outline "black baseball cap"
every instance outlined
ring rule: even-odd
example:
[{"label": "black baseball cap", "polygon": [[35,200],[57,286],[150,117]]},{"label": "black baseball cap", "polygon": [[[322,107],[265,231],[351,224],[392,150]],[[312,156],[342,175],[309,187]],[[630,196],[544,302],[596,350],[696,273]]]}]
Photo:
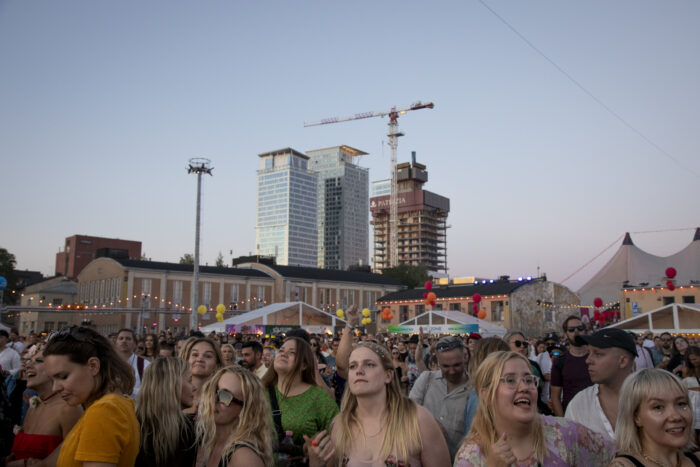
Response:
[{"label": "black baseball cap", "polygon": [[600,348],[606,348],[617,347],[627,351],[636,357],[637,357],[636,345],[632,336],[623,330],[612,328],[610,329],[602,329],[590,335],[584,336],[577,336],[576,340],[578,344],[586,344]]},{"label": "black baseball cap", "polygon": [[559,337],[556,332],[551,332],[546,334],[544,340],[546,341],[550,340],[559,341]]}]

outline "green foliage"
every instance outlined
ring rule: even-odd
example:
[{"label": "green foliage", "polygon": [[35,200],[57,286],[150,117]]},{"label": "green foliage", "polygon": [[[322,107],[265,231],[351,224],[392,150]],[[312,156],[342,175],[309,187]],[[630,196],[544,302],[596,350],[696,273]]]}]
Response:
[{"label": "green foliage", "polygon": [[186,253],[180,258],[179,263],[182,264],[194,264],[194,257],[193,255],[189,253]]},{"label": "green foliage", "polygon": [[215,265],[218,267],[223,267],[225,266],[224,262],[224,258],[221,252],[220,251],[216,259]]},{"label": "green foliage", "polygon": [[7,286],[3,293],[3,299],[2,301],[3,305],[11,305],[16,304],[19,294],[14,294],[10,293],[16,288],[17,279],[14,271],[15,271],[16,260],[14,255],[4,248],[0,248],[0,276],[4,277],[7,281]]},{"label": "green foliage", "polygon": [[396,279],[410,289],[412,289],[422,285],[430,279],[428,272],[427,266],[422,264],[417,266],[415,266],[405,263],[401,263],[397,266],[392,268],[387,268],[382,271],[382,273]]}]

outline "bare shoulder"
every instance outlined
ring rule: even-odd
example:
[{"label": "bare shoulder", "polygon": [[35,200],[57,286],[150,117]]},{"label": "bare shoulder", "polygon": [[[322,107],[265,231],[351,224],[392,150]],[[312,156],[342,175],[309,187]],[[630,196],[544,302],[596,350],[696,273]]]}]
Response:
[{"label": "bare shoulder", "polygon": [[416,404],[417,413],[418,421],[421,427],[425,423],[432,423],[436,422],[434,417],[426,408],[419,404]]},{"label": "bare shoulder", "polygon": [[624,458],[618,457],[614,457],[608,466],[609,467],[634,467],[634,464],[629,460]]},{"label": "bare shoulder", "polygon": [[245,446],[241,446],[235,450],[231,457],[230,465],[243,465],[253,467],[264,467],[263,461],[259,455],[252,449]]}]

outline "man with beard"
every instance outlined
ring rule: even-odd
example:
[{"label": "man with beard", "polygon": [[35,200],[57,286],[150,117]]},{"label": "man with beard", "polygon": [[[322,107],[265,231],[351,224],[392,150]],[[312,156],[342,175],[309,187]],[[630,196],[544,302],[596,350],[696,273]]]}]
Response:
[{"label": "man with beard", "polygon": [[[665,332],[660,335],[659,340],[660,344],[658,348],[653,348],[649,350],[651,350],[654,366],[658,368],[665,361],[667,365],[670,360],[672,351],[673,338],[669,332]],[[661,367],[665,369],[665,365]]]},{"label": "man with beard", "polygon": [[256,341],[243,342],[241,349],[241,366],[242,366],[250,371],[260,378],[264,376],[267,371],[267,367],[264,366],[262,362],[262,356],[263,348],[260,342]]},{"label": "man with beard", "polygon": [[554,416],[563,417],[568,404],[578,392],[592,385],[586,362],[588,354],[588,347],[582,341],[575,339],[580,335],[585,334],[586,329],[581,320],[578,316],[573,315],[566,318],[562,326],[568,345],[568,351],[556,358],[552,366],[550,385],[550,392]]},{"label": "man with beard", "polygon": [[571,401],[566,410],[566,418],[582,424],[594,431],[602,434],[612,440],[616,439],[614,431],[618,413],[620,389],[626,378],[634,372],[634,360],[637,355],[636,345],[632,336],[623,330],[615,329],[603,329],[589,336],[579,336],[576,340],[588,345],[589,353],[586,361],[590,377],[594,384],[579,392]]}]

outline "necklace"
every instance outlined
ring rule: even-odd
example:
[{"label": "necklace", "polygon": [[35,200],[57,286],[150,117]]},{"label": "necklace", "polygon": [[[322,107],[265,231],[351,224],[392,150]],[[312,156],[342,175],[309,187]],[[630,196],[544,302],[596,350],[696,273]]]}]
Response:
[{"label": "necklace", "polygon": [[361,427],[362,427],[363,434],[365,438],[373,438],[377,436],[382,432],[384,427],[381,423],[378,430],[375,434],[371,435],[367,435],[363,424]]},{"label": "necklace", "polygon": [[[652,457],[647,455],[646,453],[642,452],[642,455],[644,459],[651,462],[656,465],[660,467],[673,467],[673,465],[668,465],[664,462],[658,460]],[[681,457],[678,453],[677,455],[677,459],[676,466],[677,467],[681,466]]]},{"label": "necklace", "polygon": [[44,399],[43,399],[40,397],[39,397],[41,402],[44,403],[45,403],[55,396],[60,391],[55,391],[57,392],[54,392]]}]

